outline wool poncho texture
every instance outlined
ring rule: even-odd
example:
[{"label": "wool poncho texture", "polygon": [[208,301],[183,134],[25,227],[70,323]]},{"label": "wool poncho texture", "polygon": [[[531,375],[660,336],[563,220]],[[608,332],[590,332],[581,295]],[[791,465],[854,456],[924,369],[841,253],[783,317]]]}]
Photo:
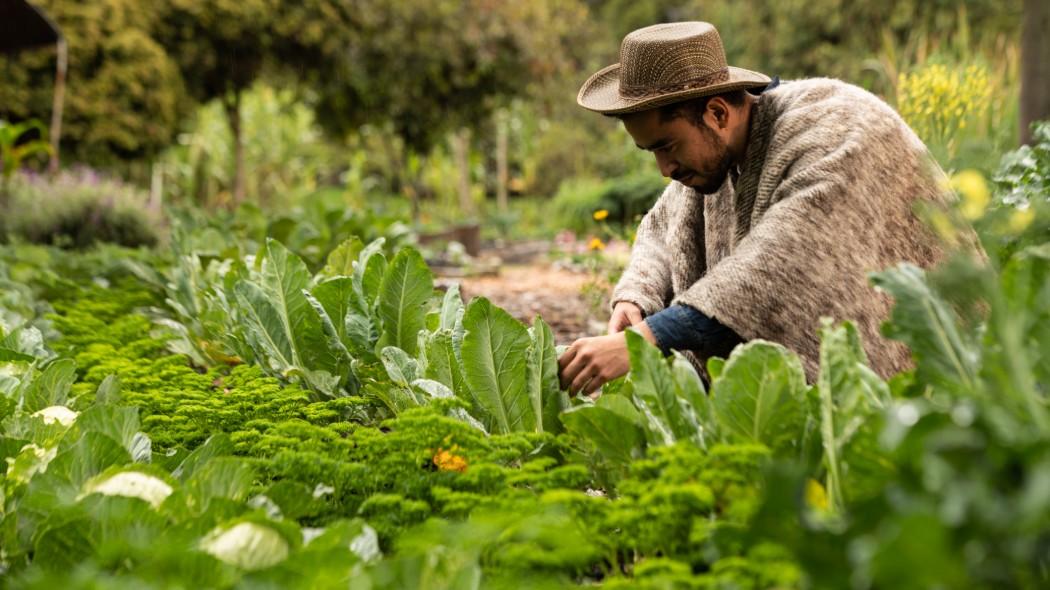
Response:
[{"label": "wool poncho texture", "polygon": [[[892,299],[871,287],[867,275],[906,261],[928,269],[943,256],[939,244],[915,211],[918,201],[947,203],[942,176],[921,141],[889,106],[867,91],[834,79],[810,79],[784,83],[758,96],[753,108],[745,158],[736,178],[730,177],[716,193],[706,195],[672,181],[640,224],[628,266],[613,292],[612,302],[632,301],[649,316],[673,304],[687,304],[730,327],[745,340],[762,339],[779,343],[799,353],[809,381],[814,381],[818,372],[820,318],[854,321],[859,331],[872,369],[884,378],[911,367],[910,351],[902,344],[882,337],[880,327],[892,308]],[[701,371],[707,359],[685,352]]]}]

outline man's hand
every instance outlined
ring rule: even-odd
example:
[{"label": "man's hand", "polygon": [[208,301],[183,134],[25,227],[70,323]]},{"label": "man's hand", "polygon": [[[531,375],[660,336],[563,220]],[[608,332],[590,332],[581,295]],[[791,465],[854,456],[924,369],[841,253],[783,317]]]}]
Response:
[{"label": "man's hand", "polygon": [[[602,336],[577,339],[562,355],[558,360],[559,366],[560,386],[572,395],[583,394],[589,395],[597,391],[603,384],[626,374],[630,368],[629,357],[626,344],[626,333],[622,332]],[[640,321],[636,328],[641,335],[651,342],[655,342],[655,338],[645,323]]]},{"label": "man's hand", "polygon": [[615,306],[610,320],[608,326],[608,334],[614,334],[622,332],[628,327],[641,323],[643,320],[643,315],[642,311],[636,304],[626,301],[620,301]]}]

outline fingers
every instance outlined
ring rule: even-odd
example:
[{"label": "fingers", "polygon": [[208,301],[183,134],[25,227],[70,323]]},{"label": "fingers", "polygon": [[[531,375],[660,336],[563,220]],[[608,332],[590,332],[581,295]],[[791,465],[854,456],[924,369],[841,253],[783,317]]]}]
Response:
[{"label": "fingers", "polygon": [[581,393],[589,393],[600,387],[601,383],[599,376],[599,371],[593,367],[587,367],[586,370],[581,371],[573,381],[569,389],[569,393],[574,396]]}]

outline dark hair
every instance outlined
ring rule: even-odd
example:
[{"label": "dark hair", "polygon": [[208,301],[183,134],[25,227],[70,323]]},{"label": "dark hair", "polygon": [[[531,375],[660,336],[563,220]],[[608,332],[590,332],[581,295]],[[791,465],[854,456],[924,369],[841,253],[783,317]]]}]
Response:
[{"label": "dark hair", "polygon": [[[713,98],[720,97],[732,106],[739,107],[745,104],[747,92],[744,88],[728,92],[695,98],[658,107],[661,122],[668,122],[681,117],[686,117],[694,126],[702,126],[702,117],[708,103]],[[612,114],[608,115],[622,120],[626,114]]]},{"label": "dark hair", "polygon": [[700,97],[659,107],[660,120],[665,123],[684,116],[695,126],[701,126],[704,112],[709,101],[716,97],[720,97],[732,106],[739,107],[745,104],[746,90],[740,89],[729,92],[708,96]]}]

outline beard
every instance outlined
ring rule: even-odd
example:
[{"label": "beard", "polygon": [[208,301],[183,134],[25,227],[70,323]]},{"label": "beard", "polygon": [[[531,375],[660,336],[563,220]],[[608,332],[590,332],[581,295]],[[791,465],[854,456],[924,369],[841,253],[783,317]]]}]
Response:
[{"label": "beard", "polygon": [[695,170],[683,170],[675,174],[673,179],[683,183],[702,194],[711,194],[718,191],[725,182],[733,163],[732,157],[725,142],[702,122],[699,128],[707,139],[714,155]]}]

